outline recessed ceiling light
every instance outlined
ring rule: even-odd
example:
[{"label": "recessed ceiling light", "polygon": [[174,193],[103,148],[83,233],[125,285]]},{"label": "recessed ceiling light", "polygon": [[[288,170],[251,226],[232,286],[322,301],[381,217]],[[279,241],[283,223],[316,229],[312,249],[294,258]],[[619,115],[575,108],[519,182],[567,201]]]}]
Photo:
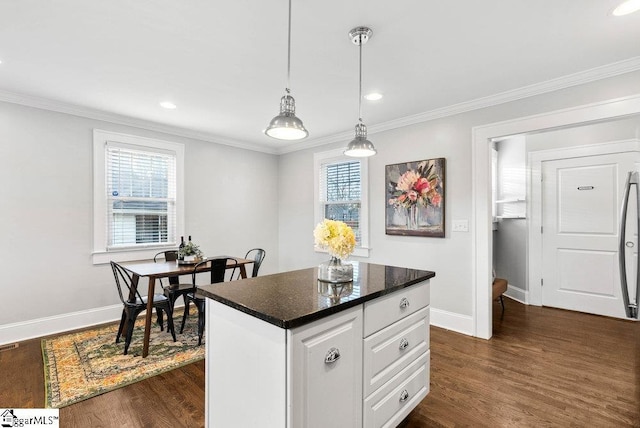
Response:
[{"label": "recessed ceiling light", "polygon": [[364,98],[370,101],[375,101],[379,100],[383,98],[383,96],[381,93],[373,92],[364,96]]},{"label": "recessed ceiling light", "polygon": [[640,10],[640,0],[627,0],[622,3],[617,7],[616,7],[612,13],[615,16],[622,16],[627,15]]},{"label": "recessed ceiling light", "polygon": [[177,106],[173,103],[169,101],[165,101],[160,103],[160,106],[166,109],[175,109]]}]

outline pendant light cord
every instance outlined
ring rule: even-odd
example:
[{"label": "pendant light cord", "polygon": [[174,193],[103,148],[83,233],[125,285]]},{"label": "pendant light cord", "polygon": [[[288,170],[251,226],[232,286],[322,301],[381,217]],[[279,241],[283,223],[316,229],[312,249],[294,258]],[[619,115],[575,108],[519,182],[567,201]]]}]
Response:
[{"label": "pendant light cord", "polygon": [[287,65],[287,72],[286,93],[289,94],[290,92],[290,68],[291,46],[291,8],[292,0],[289,0],[288,15],[288,42]]},{"label": "pendant light cord", "polygon": [[362,35],[359,35],[359,109],[358,114],[359,122],[362,123],[362,43]]}]

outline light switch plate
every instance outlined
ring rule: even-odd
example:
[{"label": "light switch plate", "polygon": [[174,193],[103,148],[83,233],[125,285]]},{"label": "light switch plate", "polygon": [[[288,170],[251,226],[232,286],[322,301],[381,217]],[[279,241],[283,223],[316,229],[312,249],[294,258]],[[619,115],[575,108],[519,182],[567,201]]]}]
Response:
[{"label": "light switch plate", "polygon": [[468,220],[453,220],[453,224],[452,229],[453,232],[468,232],[469,230],[469,224]]}]

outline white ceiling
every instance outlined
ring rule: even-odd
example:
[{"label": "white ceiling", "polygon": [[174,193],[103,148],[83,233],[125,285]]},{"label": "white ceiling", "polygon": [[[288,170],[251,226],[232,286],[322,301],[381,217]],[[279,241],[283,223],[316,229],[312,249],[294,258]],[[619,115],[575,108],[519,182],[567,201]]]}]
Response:
[{"label": "white ceiling", "polygon": [[[132,123],[152,122],[180,134],[277,153],[345,138],[345,145],[357,120],[358,82],[358,48],[346,37],[349,29],[363,24],[373,29],[373,37],[363,48],[363,91],[382,91],[384,100],[363,103],[363,121],[374,131],[459,104],[500,94],[495,100],[546,90],[603,75],[640,69],[640,12],[619,19],[609,15],[619,0],[321,0],[293,0],[291,89],[297,104],[297,113],[311,134],[305,141],[292,143],[273,140],[261,132],[278,112],[286,80],[287,0],[106,0],[0,0],[0,100],[24,102],[74,112],[121,115]],[[179,107],[168,111],[158,104],[169,99]]]}]

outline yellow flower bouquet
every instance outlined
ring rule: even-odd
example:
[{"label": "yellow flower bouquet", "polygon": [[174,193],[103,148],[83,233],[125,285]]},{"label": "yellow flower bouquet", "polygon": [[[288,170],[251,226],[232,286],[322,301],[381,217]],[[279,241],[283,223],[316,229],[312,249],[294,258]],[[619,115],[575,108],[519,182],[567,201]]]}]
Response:
[{"label": "yellow flower bouquet", "polygon": [[330,255],[339,259],[346,259],[353,251],[355,247],[356,241],[355,235],[352,229],[345,222],[325,219],[314,228],[315,245],[320,248],[328,251]]},{"label": "yellow flower bouquet", "polygon": [[353,251],[355,247],[356,241],[355,235],[352,229],[346,223],[339,221],[325,219],[314,228],[314,235],[315,245],[321,249],[326,250],[332,257],[330,261],[321,264],[318,268],[318,276],[319,284],[327,284],[327,286],[320,286],[319,290],[324,295],[331,297],[342,296],[344,293],[342,287],[338,292],[333,287],[338,284],[350,283],[353,279],[353,266],[348,263],[343,264],[341,259],[346,259]]}]

